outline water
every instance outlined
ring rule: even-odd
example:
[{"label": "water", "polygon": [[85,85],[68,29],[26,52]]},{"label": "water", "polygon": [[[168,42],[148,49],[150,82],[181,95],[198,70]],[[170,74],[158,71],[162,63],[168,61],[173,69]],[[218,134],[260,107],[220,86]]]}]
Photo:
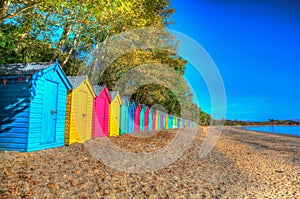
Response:
[{"label": "water", "polygon": [[292,135],[296,136],[300,136],[300,126],[253,126],[249,127],[244,127],[244,129],[249,130],[265,132],[279,134]]}]

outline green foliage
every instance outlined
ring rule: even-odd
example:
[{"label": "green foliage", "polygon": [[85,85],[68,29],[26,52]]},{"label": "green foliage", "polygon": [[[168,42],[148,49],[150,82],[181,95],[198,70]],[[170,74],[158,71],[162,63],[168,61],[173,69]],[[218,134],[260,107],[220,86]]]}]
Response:
[{"label": "green foliage", "polygon": [[20,34],[16,28],[10,25],[7,25],[5,28],[2,24],[0,27],[0,62],[1,64],[6,63],[18,63],[22,61],[22,54],[18,51],[20,51],[19,48],[18,38],[20,37]]},{"label": "green foliage", "polygon": [[[93,83],[101,76],[100,83],[107,85],[109,89],[114,89],[117,82],[129,71],[142,64],[161,64],[175,71],[179,75],[180,83],[173,83],[177,91],[170,90],[167,85],[147,84],[137,89],[132,97],[138,102],[149,105],[160,104],[166,108],[169,113],[196,121],[200,117],[200,124],[207,125],[210,120],[210,116],[199,110],[198,106],[192,102],[193,97],[187,84],[183,79],[186,62],[176,54],[178,42],[166,32],[161,34],[161,38],[169,47],[169,51],[157,49],[137,49],[123,55],[117,59],[104,71],[96,71],[96,66],[111,58],[107,54],[107,39],[119,33],[137,28],[150,27],[162,28],[174,22],[170,19],[175,10],[169,6],[169,0],[157,0],[153,1],[145,0],[71,0],[67,1],[63,0],[28,0],[24,1],[18,0],[1,0],[0,5],[0,63],[9,63],[53,61],[57,58],[67,75],[75,75],[82,72],[89,75]],[[152,75],[156,78],[172,81],[174,74],[166,72]],[[101,53],[93,55],[92,65],[86,65],[85,60],[90,53],[94,50]],[[177,98],[181,99],[180,103]]]},{"label": "green foliage", "polygon": [[199,108],[199,125],[206,126],[207,126],[211,125],[213,121],[212,122],[212,117],[208,114],[203,111]]},{"label": "green foliage", "polygon": [[[102,76],[101,80],[101,84],[105,84],[109,85],[109,89],[113,89],[116,83],[125,73],[134,68],[141,65],[150,64],[162,64],[172,68],[181,75],[185,74],[184,73],[184,69],[186,61],[179,57],[175,57],[174,53],[166,51],[154,51],[150,49],[148,50],[137,50],[133,52],[128,53],[120,57],[113,62],[111,66],[107,68]],[[160,75],[166,75],[165,73]]]}]

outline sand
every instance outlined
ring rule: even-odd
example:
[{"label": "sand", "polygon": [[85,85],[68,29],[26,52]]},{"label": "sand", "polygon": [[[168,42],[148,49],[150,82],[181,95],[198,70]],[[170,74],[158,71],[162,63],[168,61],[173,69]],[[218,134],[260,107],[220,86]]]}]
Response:
[{"label": "sand", "polygon": [[[152,172],[140,173],[129,173],[110,168],[91,155],[83,144],[74,144],[70,146],[28,153],[10,152],[0,152],[1,172],[0,198],[300,198],[300,137],[294,137],[247,131],[236,128],[225,127],[217,143],[213,149],[206,157],[199,159],[199,151],[207,130],[200,128],[192,144],[188,149],[177,161],[166,167]],[[174,137],[176,130],[168,131],[162,131],[158,133],[152,132],[152,136],[145,138],[138,138],[126,135],[110,139],[113,144],[124,150],[133,152],[146,153],[152,152],[167,145]],[[90,141],[94,144],[100,144],[101,139]]]}]

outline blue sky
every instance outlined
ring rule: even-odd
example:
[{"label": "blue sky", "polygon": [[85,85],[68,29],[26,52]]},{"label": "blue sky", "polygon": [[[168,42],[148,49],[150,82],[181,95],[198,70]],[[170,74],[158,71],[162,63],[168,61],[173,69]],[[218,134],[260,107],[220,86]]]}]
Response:
[{"label": "blue sky", "polygon": [[[247,0],[243,1],[199,0],[190,0],[186,1],[178,0],[171,0],[171,6],[177,10],[172,18],[177,24],[168,27],[185,34],[192,38],[205,48],[217,66],[223,79],[226,91],[227,100],[226,119],[255,120],[263,121],[270,118],[277,119],[291,119],[300,118],[300,2],[294,1],[275,0],[263,1],[253,1]],[[211,109],[210,95],[206,86],[200,75],[197,77],[192,65],[188,65],[186,71],[185,77],[193,88],[197,95],[198,103],[203,110],[210,113]]]}]

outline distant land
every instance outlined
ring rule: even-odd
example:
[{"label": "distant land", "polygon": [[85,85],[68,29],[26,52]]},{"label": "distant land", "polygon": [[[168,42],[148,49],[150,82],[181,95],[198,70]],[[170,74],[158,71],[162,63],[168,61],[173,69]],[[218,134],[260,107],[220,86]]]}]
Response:
[{"label": "distant land", "polygon": [[200,117],[198,123],[198,124],[202,126],[219,125],[221,124],[227,126],[248,126],[246,125],[255,126],[253,125],[259,126],[263,126],[282,125],[287,125],[285,126],[294,125],[300,125],[300,118],[294,119],[280,120],[271,118],[265,121],[258,121],[244,120],[240,120],[236,119],[232,120],[226,119],[224,118],[220,120],[213,119],[210,114],[207,113],[201,110],[200,111]]},{"label": "distant land", "polygon": [[269,119],[266,121],[249,121],[231,120],[226,120],[224,121],[224,125],[230,126],[243,125],[243,126],[250,125],[283,125],[300,125],[300,119],[286,120],[281,120]]}]

